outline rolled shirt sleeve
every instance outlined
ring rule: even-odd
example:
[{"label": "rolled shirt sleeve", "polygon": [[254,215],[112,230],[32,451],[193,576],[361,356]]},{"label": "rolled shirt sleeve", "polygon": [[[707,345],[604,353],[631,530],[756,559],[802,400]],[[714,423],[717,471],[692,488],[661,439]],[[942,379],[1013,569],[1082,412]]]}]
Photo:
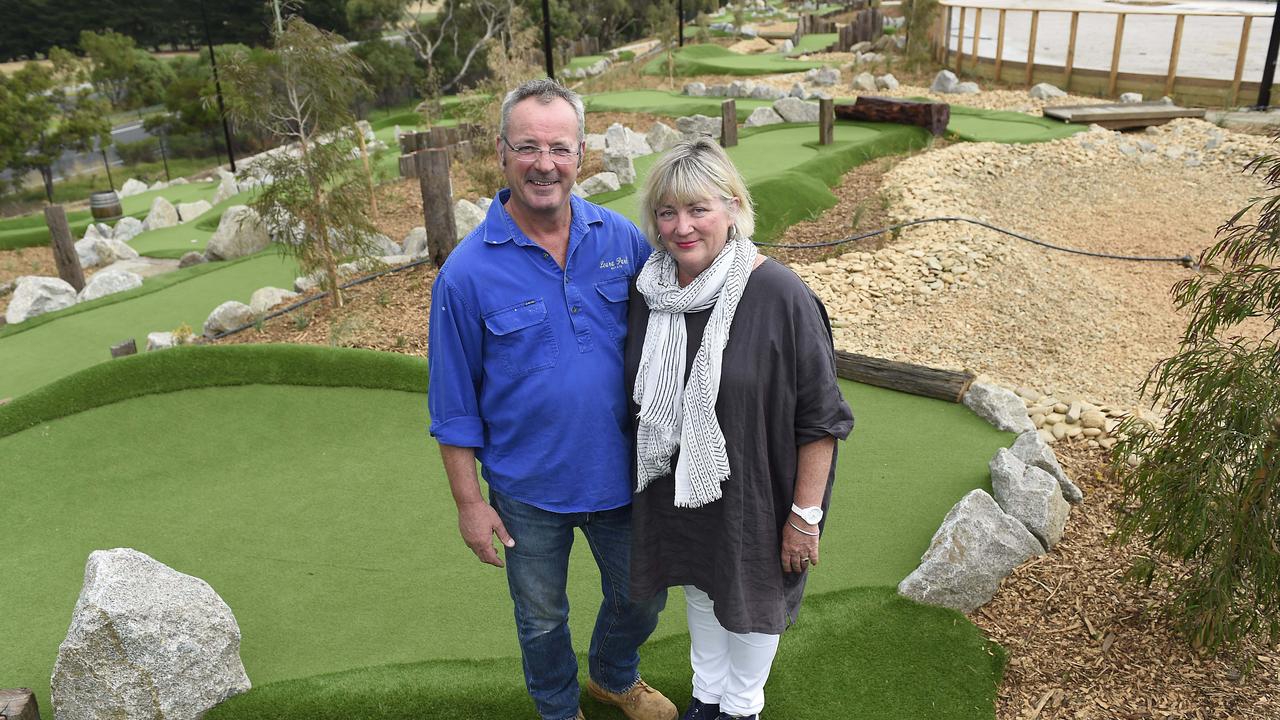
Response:
[{"label": "rolled shirt sleeve", "polygon": [[463,447],[479,448],[484,446],[484,428],[479,407],[479,396],[483,362],[482,357],[483,325],[480,315],[467,306],[464,296],[451,285],[442,271],[433,285],[429,332],[429,380],[431,391],[427,400],[431,418],[430,433],[442,444]]}]

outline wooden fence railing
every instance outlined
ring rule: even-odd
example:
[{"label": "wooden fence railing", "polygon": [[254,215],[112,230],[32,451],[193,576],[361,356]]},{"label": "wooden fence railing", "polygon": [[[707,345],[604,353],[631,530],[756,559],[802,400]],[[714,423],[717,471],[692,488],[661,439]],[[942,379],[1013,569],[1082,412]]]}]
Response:
[{"label": "wooden fence railing", "polygon": [[[977,73],[981,64],[997,82],[1011,69],[1021,72],[1023,82],[1030,85],[1037,74],[1046,80],[1053,79],[1066,91],[1079,76],[1092,76],[1094,88],[1114,97],[1121,81],[1134,85],[1162,87],[1165,95],[1174,95],[1176,84],[1182,83],[1189,93],[1201,95],[1215,91],[1231,105],[1237,104],[1242,90],[1258,90],[1258,81],[1244,82],[1243,75],[1255,18],[1272,18],[1273,11],[1238,12],[1193,10],[1171,11],[1156,7],[1130,6],[1114,9],[1086,10],[1048,5],[1037,8],[1017,8],[958,0],[942,0],[935,25],[931,30],[930,39],[936,60],[958,72]],[[1202,18],[1240,18],[1240,33],[1232,80],[1179,73],[1180,54],[1189,17],[1193,26]],[[1161,16],[1175,18],[1168,51],[1167,71],[1160,75],[1144,72],[1123,72],[1121,59],[1127,20],[1131,16],[1138,17]],[[1109,70],[1087,69],[1075,67],[1081,15],[1115,17]],[[1036,62],[1037,44],[1044,45],[1047,38],[1039,34],[1041,16],[1048,13],[1062,13],[1071,16],[1065,39],[1066,45],[1065,61],[1061,65]],[[1025,58],[1008,58],[1005,53],[1007,20],[1010,14],[1031,15]],[[994,57],[979,52],[984,15],[989,21],[993,14],[997,17]],[[966,48],[966,31],[972,34],[971,44]]]}]

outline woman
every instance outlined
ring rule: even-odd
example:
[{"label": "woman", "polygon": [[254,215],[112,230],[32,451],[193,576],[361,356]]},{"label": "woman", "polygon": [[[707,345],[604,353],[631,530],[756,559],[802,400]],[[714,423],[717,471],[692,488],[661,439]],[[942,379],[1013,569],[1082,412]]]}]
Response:
[{"label": "woman", "polygon": [[764,704],[763,688],[782,632],[796,619],[808,570],[818,564],[820,531],[834,476],[835,441],[849,434],[854,420],[837,387],[829,324],[822,303],[791,270],[758,254],[750,239],[755,224],[751,200],[742,179],[723,150],[707,138],[680,143],[654,164],[640,198],[641,226],[655,251],[637,277],[630,304],[626,366],[637,424],[637,486],[633,505],[632,596],[642,599],[673,585],[684,585],[692,645],[693,697],[683,720],[757,718]]}]

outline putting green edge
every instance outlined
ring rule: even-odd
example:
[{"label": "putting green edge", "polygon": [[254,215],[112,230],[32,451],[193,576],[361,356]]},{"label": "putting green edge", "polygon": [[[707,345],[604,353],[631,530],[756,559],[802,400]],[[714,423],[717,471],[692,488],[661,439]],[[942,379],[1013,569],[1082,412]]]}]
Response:
[{"label": "putting green edge", "polygon": [[194,388],[258,384],[385,389],[425,393],[427,386],[427,364],[423,358],[379,351],[282,344],[186,346],[125,357],[90,367],[22,395],[0,408],[0,438],[41,424],[94,408],[146,395],[180,391]]}]

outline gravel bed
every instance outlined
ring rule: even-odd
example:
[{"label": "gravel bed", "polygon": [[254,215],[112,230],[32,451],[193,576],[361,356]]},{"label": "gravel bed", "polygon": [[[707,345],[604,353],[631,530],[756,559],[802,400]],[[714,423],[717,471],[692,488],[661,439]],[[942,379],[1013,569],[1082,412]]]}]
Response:
[{"label": "gravel bed", "polygon": [[[1143,263],[1092,258],[1047,249],[967,223],[934,223],[903,230],[897,241],[872,252],[852,251],[824,261],[793,267],[828,304],[839,349],[940,367],[969,370],[1009,386],[1108,407],[1140,407],[1139,386],[1156,361],[1173,353],[1186,320],[1170,305],[1169,287],[1194,271],[1173,263]],[[896,222],[949,215],[979,219],[1043,241],[1094,252],[1172,257],[1197,254],[1213,242],[1216,229],[1263,189],[1262,179],[1242,172],[1243,164],[1269,147],[1266,138],[1227,132],[1201,120],[1181,120],[1141,133],[1120,133],[1097,128],[1068,139],[1033,145],[962,143],[908,158],[887,173],[881,189],[891,200],[890,215]]]}]

